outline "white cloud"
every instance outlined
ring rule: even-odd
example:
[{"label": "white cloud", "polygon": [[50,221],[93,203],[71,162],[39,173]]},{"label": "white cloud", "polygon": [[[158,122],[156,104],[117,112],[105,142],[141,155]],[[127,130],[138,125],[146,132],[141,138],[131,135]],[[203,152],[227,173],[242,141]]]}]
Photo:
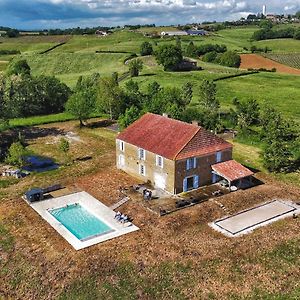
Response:
[{"label": "white cloud", "polygon": [[300,9],[300,0],[288,0],[284,1],[274,0],[0,0],[0,25],[5,25],[13,27],[20,26],[25,26],[37,28],[39,25],[44,27],[48,24],[53,27],[60,23],[62,27],[77,26],[87,26],[104,25],[109,26],[127,24],[147,23],[166,24],[176,24],[181,23],[209,21],[215,20],[219,21],[236,19],[242,16],[246,16],[250,13],[257,13],[262,11],[262,5],[267,4],[267,13],[293,13]]}]

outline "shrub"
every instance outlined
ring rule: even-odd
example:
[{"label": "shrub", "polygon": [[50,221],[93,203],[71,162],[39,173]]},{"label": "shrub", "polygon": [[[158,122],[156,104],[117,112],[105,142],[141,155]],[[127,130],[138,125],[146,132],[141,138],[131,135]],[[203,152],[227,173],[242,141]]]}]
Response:
[{"label": "shrub", "polygon": [[203,61],[208,62],[215,62],[217,57],[217,52],[213,51],[211,52],[209,52],[205,54],[202,58]]},{"label": "shrub", "polygon": [[173,71],[177,69],[178,64],[182,62],[183,60],[182,50],[178,47],[174,45],[164,45],[160,47],[159,48],[155,54],[157,62],[162,65],[163,65],[165,71]]},{"label": "shrub", "polygon": [[146,41],[147,42],[143,42],[141,45],[140,52],[142,56],[151,55],[152,55],[153,51],[153,47],[152,47],[151,43],[150,43]]},{"label": "shrub", "polygon": [[26,149],[25,148],[21,143],[22,142],[18,142],[11,144],[10,148],[9,148],[7,156],[5,160],[6,163],[19,167],[22,167],[24,163],[24,157],[27,153]]},{"label": "shrub", "polygon": [[143,62],[139,59],[134,59],[130,61],[129,66],[129,70],[131,77],[136,77],[138,76],[140,71],[142,71],[143,67]]},{"label": "shrub", "polygon": [[219,63],[222,65],[229,67],[234,67],[238,68],[240,66],[241,60],[240,56],[236,53],[231,51],[227,51],[219,56]]}]

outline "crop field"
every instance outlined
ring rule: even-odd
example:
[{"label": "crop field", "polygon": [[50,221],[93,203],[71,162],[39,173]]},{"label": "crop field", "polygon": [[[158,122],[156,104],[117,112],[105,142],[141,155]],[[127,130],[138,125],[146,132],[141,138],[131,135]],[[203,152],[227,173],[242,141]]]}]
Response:
[{"label": "crop field", "polygon": [[294,68],[300,69],[300,53],[282,53],[274,54],[270,53],[268,54],[264,54],[264,56],[279,63],[287,65]]},{"label": "crop field", "polygon": [[257,69],[263,68],[269,70],[275,68],[277,73],[283,73],[287,74],[300,75],[300,70],[291,67],[270,59],[267,57],[255,54],[242,54],[241,57],[241,63],[240,68],[242,69],[246,69],[250,68]]}]

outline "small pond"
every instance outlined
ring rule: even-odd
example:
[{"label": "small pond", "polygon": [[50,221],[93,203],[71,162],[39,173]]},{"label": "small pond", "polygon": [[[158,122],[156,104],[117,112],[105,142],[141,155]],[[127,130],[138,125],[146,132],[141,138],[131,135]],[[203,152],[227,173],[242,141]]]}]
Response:
[{"label": "small pond", "polygon": [[23,167],[24,170],[31,172],[42,172],[54,170],[59,168],[59,164],[55,163],[53,159],[46,157],[33,155],[29,155],[24,158],[26,166]]}]

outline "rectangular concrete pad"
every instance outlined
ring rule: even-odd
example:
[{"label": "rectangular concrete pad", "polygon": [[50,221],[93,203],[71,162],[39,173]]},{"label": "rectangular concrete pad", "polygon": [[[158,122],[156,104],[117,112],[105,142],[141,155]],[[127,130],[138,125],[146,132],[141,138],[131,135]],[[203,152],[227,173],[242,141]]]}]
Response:
[{"label": "rectangular concrete pad", "polygon": [[255,207],[237,214],[231,217],[226,218],[215,222],[215,226],[216,225],[233,235],[237,234],[250,228],[266,222],[278,217],[296,210],[296,208],[280,201],[274,199],[274,201],[267,203],[257,207]]}]

